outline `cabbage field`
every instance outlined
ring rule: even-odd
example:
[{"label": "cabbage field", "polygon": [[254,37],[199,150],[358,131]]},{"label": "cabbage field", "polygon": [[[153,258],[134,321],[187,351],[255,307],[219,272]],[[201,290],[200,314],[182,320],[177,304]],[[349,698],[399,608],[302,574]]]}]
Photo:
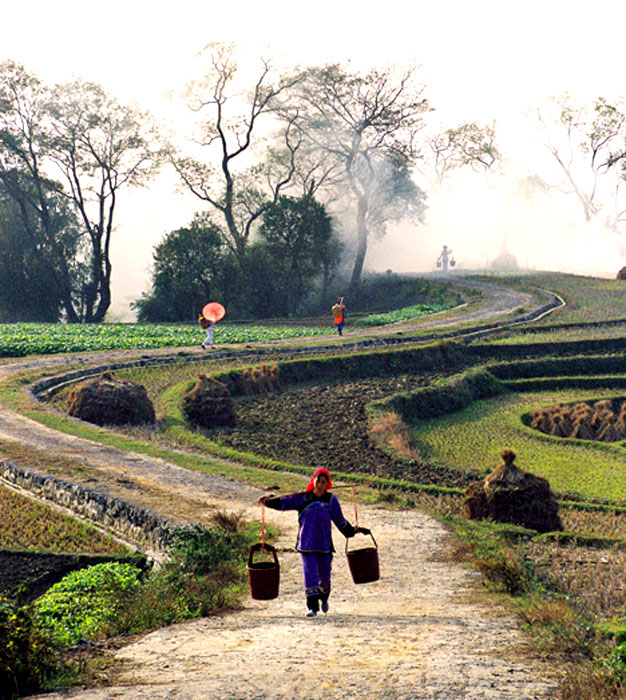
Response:
[{"label": "cabbage field", "polygon": [[[126,349],[141,349],[198,345],[205,339],[205,333],[198,325],[168,324],[61,324],[16,323],[12,324],[0,324],[0,357],[18,357],[37,354]],[[279,326],[267,327],[248,325],[223,325],[216,324],[214,332],[214,343],[219,344],[267,342],[276,340],[328,334],[334,332],[332,328],[296,327]]]},{"label": "cabbage field", "polygon": [[449,309],[451,305],[434,305],[419,304],[407,307],[388,312],[373,314],[355,320],[353,325],[359,327],[370,327],[407,321]]},{"label": "cabbage field", "polygon": [[[144,324],[120,323],[86,324],[38,323],[0,324],[0,357],[19,357],[31,355],[106,350],[162,348],[199,345],[205,338],[205,332],[196,324]],[[333,324],[329,322],[327,327],[301,326],[215,324],[213,339],[216,344],[260,343],[288,339],[336,334]],[[445,310],[451,306],[420,304],[385,313],[368,315],[355,320],[351,325],[365,327],[379,326],[408,320]]]}]

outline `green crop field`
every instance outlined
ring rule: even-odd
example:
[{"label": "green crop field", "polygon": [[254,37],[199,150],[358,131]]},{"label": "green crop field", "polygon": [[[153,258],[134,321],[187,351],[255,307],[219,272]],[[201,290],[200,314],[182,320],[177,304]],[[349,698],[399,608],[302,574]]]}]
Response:
[{"label": "green crop field", "polygon": [[[84,324],[77,325],[55,324],[17,323],[13,324],[0,324],[0,356],[14,357],[27,355],[138,348],[142,349],[199,345],[205,337],[204,331],[197,325],[109,324]],[[330,328],[274,326],[270,327],[241,325],[216,325],[214,339],[217,344],[265,342],[283,339],[328,334],[334,331]]]},{"label": "green crop field", "polygon": [[73,518],[68,517],[57,511],[4,487],[0,487],[0,548],[25,549],[54,552],[127,553],[127,549],[108,536],[103,535],[97,530]]},{"label": "green crop field", "polygon": [[[198,345],[205,339],[205,332],[196,324],[87,324],[15,323],[11,324],[0,324],[0,357],[18,357],[39,354],[128,349],[143,349],[167,347],[181,347]],[[215,344],[245,344],[337,334],[330,321],[326,326],[255,325],[241,324],[216,324],[214,332]],[[444,305],[415,305],[384,314],[376,314],[360,318],[354,325],[369,327],[405,321],[441,311],[451,307]]]},{"label": "green crop field", "polygon": [[427,315],[440,312],[452,307],[449,305],[432,305],[418,304],[412,306],[406,307],[389,312],[373,314],[357,319],[353,325],[359,327],[371,327],[395,323],[412,320]]},{"label": "green crop field", "polygon": [[521,419],[522,414],[536,408],[547,407],[560,402],[586,401],[617,396],[618,392],[594,393],[579,391],[558,391],[503,395],[489,399],[476,401],[463,410],[416,424],[410,428],[411,444],[427,459],[433,462],[459,468],[471,468],[487,474],[500,464],[499,451],[506,446],[518,453],[516,464],[521,468],[547,478],[554,490],[619,501],[626,501],[626,448],[619,443],[610,444],[558,438],[542,434],[524,425]]}]

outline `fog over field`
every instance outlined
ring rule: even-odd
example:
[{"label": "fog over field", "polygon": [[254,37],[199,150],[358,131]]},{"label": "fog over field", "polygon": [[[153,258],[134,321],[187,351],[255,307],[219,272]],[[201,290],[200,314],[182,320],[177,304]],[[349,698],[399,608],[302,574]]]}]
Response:
[{"label": "fog over field", "polygon": [[[175,94],[199,72],[195,53],[212,41],[235,41],[240,52],[240,64],[253,70],[259,57],[274,57],[280,66],[319,65],[338,61],[364,71],[378,64],[419,65],[426,96],[435,110],[430,120],[444,129],[472,121],[494,126],[502,160],[489,176],[469,171],[449,178],[439,191],[429,190],[426,224],[404,223],[391,226],[385,239],[370,242],[365,270],[432,271],[443,243],[453,248],[458,270],[488,266],[503,250],[511,253],[521,268],[557,270],[611,276],[626,262],[626,238],[605,226],[601,217],[586,224],[579,202],[555,188],[560,173],[546,147],[546,136],[532,118],[532,111],[568,91],[578,102],[589,104],[599,96],[615,102],[626,93],[623,75],[623,47],[615,28],[625,26],[626,6],[617,0],[602,0],[581,6],[558,0],[512,5],[495,0],[419,2],[408,5],[397,0],[381,3],[346,0],[340,3],[323,0],[312,5],[273,0],[263,3],[241,0],[213,3],[185,0],[166,6],[142,0],[109,2],[104,6],[71,0],[36,1],[4,7],[0,60],[13,59],[49,83],[66,81],[76,74],[103,85],[123,101],[134,100],[178,133],[185,134],[190,118]],[[201,204],[193,195],[177,193],[174,173],[165,171],[145,189],[121,193],[112,248],[113,278],[112,316],[129,319],[129,304],[148,287],[152,250],[165,233],[188,223]]]}]

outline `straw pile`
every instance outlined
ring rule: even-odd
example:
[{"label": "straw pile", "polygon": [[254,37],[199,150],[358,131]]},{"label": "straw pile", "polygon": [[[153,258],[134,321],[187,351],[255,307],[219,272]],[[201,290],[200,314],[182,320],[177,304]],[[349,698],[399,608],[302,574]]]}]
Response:
[{"label": "straw pile", "polygon": [[201,373],[196,384],[183,396],[183,410],[189,422],[194,425],[206,428],[211,428],[217,426],[233,426],[236,422],[236,415],[234,402],[226,386],[220,382]]},{"label": "straw pile", "polygon": [[563,529],[558,510],[558,505],[547,480],[519,469],[513,462],[516,456],[512,450],[504,448],[501,452],[503,463],[483,480],[471,483],[466,490],[463,508],[467,517],[476,520],[488,518],[499,522],[515,524],[542,532],[549,532]]},{"label": "straw pile", "polygon": [[591,405],[584,403],[579,403],[574,405],[558,404],[545,409],[537,409],[531,412],[531,427],[547,434],[565,438],[572,438],[610,442],[626,440],[626,403],[622,403],[617,411],[612,401],[607,399],[595,402]]},{"label": "straw pile", "polygon": [[144,386],[134,382],[113,377],[110,372],[105,372],[99,376],[80,383],[70,393],[67,404],[67,410],[70,415],[101,426],[106,425],[138,425],[155,422],[155,411]]}]

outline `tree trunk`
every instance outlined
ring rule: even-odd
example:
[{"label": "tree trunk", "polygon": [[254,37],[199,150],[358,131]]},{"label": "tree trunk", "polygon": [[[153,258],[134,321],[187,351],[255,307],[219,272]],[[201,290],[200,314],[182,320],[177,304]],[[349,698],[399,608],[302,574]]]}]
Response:
[{"label": "tree trunk", "polygon": [[351,294],[357,290],[360,284],[361,276],[367,249],[368,232],[366,223],[367,203],[364,197],[360,197],[357,206],[357,220],[356,224],[357,232],[357,249],[349,289]]}]

